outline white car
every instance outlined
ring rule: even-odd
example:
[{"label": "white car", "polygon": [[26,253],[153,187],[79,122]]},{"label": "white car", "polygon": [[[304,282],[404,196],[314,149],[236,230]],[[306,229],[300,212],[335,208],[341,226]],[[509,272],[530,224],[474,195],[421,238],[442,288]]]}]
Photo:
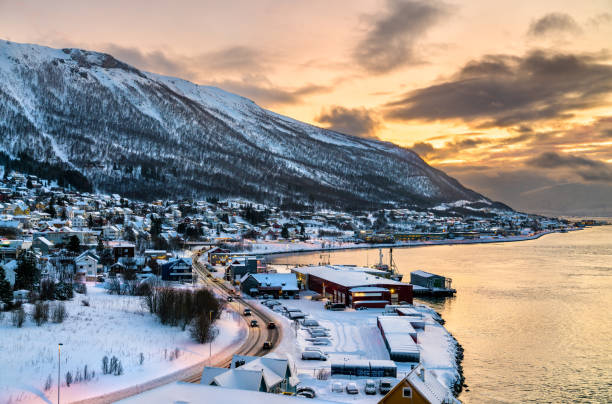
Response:
[{"label": "white car", "polygon": [[334,382],[332,385],[332,392],[338,393],[342,393],[344,389],[342,383],[338,382]]},{"label": "white car", "polygon": [[356,383],[352,382],[351,382],[347,384],[346,389],[347,393],[350,394],[358,394],[359,392]]},{"label": "white car", "polygon": [[374,380],[368,379],[367,381],[366,379],[365,390],[365,394],[370,395],[376,394],[377,390]]}]

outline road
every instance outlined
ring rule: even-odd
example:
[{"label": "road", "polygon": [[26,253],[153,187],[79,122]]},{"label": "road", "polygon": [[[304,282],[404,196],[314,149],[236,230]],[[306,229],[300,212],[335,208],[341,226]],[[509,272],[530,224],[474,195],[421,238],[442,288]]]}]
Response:
[{"label": "road", "polygon": [[[202,283],[216,291],[216,293],[225,299],[230,296],[235,300],[228,304],[236,311],[242,314],[245,308],[250,308],[252,315],[242,317],[249,323],[254,319],[258,321],[259,327],[249,327],[249,333],[247,338],[239,350],[218,361],[214,366],[219,367],[230,367],[232,356],[235,354],[241,355],[260,356],[267,354],[271,350],[263,350],[263,343],[266,341],[271,341],[273,349],[280,343],[282,336],[282,332],[279,324],[276,329],[269,329],[265,326],[274,320],[264,312],[238,296],[232,295],[228,286],[223,282],[212,281],[214,278],[208,276],[209,273],[204,266],[198,261],[198,257],[194,255],[193,268]],[[182,380],[194,383],[199,383],[201,378],[201,371]]]},{"label": "road", "polygon": [[[75,402],[72,404],[103,404],[110,403],[177,381],[185,381],[195,383],[200,383],[202,371],[205,366],[229,367],[234,354],[243,355],[262,356],[271,351],[263,349],[263,341],[270,341],[275,348],[280,342],[282,337],[282,331],[279,324],[277,328],[269,330],[265,327],[273,319],[260,310],[238,296],[234,296],[234,302],[228,304],[241,315],[245,307],[251,308],[252,316],[241,316],[249,324],[251,319],[256,319],[260,327],[248,327],[249,332],[247,338],[236,351],[217,354],[213,357],[214,362],[210,365],[207,360],[178,371],[138,385],[84,400]],[[216,282],[207,276],[208,271],[197,259],[198,257],[194,255],[193,268],[202,284],[215,290],[217,294],[226,299],[230,294],[230,288],[221,282]]]}]

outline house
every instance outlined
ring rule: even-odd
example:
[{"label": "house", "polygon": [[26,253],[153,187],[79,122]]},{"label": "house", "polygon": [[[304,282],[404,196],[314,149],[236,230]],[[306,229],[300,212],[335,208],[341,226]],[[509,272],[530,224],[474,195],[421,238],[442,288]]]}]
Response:
[{"label": "house", "polygon": [[377,404],[412,404],[460,404],[460,401],[455,398],[450,391],[438,380],[433,372],[425,369],[420,363],[401,381],[390,390]]},{"label": "house", "polygon": [[50,251],[54,248],[54,244],[46,238],[41,236],[40,236],[35,238],[35,239],[32,243],[32,248],[37,249],[42,253],[45,255],[49,254]]},{"label": "house", "polygon": [[294,375],[292,362],[287,358],[282,358],[273,356],[265,357],[234,355],[229,369],[225,368],[208,367],[204,368],[201,379],[201,384],[208,385],[245,390],[273,393],[294,392],[300,380]]},{"label": "house", "polygon": [[113,257],[116,263],[121,257],[128,257],[133,258],[135,255],[135,244],[129,242],[123,241],[108,241],[108,247],[112,249]]},{"label": "house", "polygon": [[443,288],[449,289],[451,280],[439,275],[419,270],[410,272],[410,282],[411,284],[431,289],[438,288],[442,289]]},{"label": "house", "polygon": [[192,267],[192,258],[175,258],[177,259],[172,259],[167,262],[162,264],[161,267],[162,280],[167,281],[173,281],[192,282],[193,278]]},{"label": "house", "polygon": [[88,226],[87,225],[87,219],[86,219],[81,215],[76,215],[72,220],[72,224],[73,226],[79,228]]},{"label": "house", "polygon": [[110,226],[104,226],[102,229],[102,235],[104,239],[111,240],[116,240],[120,238],[121,236],[121,232],[119,228],[113,225],[108,225]]},{"label": "house", "polygon": [[75,269],[76,275],[85,276],[87,280],[95,280],[97,273],[98,262],[100,261],[99,257],[91,251],[86,251],[74,259],[75,265]]},{"label": "house", "polygon": [[300,291],[299,290],[296,274],[292,273],[263,273],[259,274],[245,274],[241,280],[240,283],[241,290],[245,293],[252,295],[269,294],[279,298],[282,295],[288,295],[292,296]]},{"label": "house", "polygon": [[293,404],[304,402],[310,404],[339,404],[333,402],[322,400],[318,398],[308,399],[303,399],[281,394],[271,394],[263,392],[230,388],[224,388],[215,386],[182,382],[177,382],[152,389],[117,402],[120,404],[139,404],[162,403],[179,403],[202,404],[250,403],[283,404]]},{"label": "house", "polygon": [[247,274],[251,274],[259,272],[261,268],[265,268],[262,263],[263,259],[259,257],[251,256],[244,256],[242,257],[236,257],[232,259],[230,264],[227,269],[226,278],[234,280],[240,278]]},{"label": "house", "polygon": [[223,265],[229,260],[230,250],[224,249],[216,247],[208,251],[208,255],[209,263],[214,266],[217,265]]}]

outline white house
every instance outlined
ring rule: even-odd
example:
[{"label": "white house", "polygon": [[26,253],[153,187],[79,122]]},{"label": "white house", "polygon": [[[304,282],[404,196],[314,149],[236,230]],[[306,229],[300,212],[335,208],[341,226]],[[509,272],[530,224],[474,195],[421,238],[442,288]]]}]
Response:
[{"label": "white house", "polygon": [[87,225],[87,220],[81,215],[76,215],[72,220],[72,226],[77,228],[86,227]]},{"label": "white house", "polygon": [[83,275],[89,278],[94,278],[97,274],[97,269],[99,258],[94,254],[88,251],[78,256],[75,260],[76,275]]}]

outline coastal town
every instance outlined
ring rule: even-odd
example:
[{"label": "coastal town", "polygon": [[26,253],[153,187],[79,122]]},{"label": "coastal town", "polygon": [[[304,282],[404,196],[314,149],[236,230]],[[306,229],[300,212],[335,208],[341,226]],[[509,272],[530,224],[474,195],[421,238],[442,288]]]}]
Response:
[{"label": "coastal town", "polygon": [[[430,268],[402,269],[411,279],[405,279],[393,262],[392,248],[448,243],[481,243],[528,240],[553,232],[566,232],[597,223],[586,221],[575,222],[492,208],[485,201],[477,206],[459,203],[415,210],[405,208],[350,212],[310,207],[268,206],[243,200],[159,200],[146,203],[114,195],[82,193],[36,177],[15,172],[4,172],[0,184],[0,285],[2,313],[0,327],[7,336],[0,345],[0,365],[11,370],[0,382],[0,396],[11,402],[31,402],[63,392],[67,401],[96,400],[135,403],[174,400],[189,402],[191,397],[207,395],[214,402],[227,402],[227,397],[290,404],[298,396],[311,398],[313,402],[399,402],[455,403],[465,384],[461,369],[463,348],[444,327],[444,320],[429,306],[414,301],[414,296],[451,296],[456,293],[449,278],[430,272]],[[380,260],[374,266],[317,264],[302,266],[278,266],[267,261],[271,255],[300,252],[379,247]],[[173,294],[204,302],[186,315],[174,305],[173,318],[160,301]],[[49,332],[64,345],[63,371],[57,379],[53,343],[42,336]],[[201,289],[209,290],[215,302],[198,297]],[[15,384],[15,380],[30,379],[27,389]],[[69,351],[82,344],[89,346],[80,353]]]}]

